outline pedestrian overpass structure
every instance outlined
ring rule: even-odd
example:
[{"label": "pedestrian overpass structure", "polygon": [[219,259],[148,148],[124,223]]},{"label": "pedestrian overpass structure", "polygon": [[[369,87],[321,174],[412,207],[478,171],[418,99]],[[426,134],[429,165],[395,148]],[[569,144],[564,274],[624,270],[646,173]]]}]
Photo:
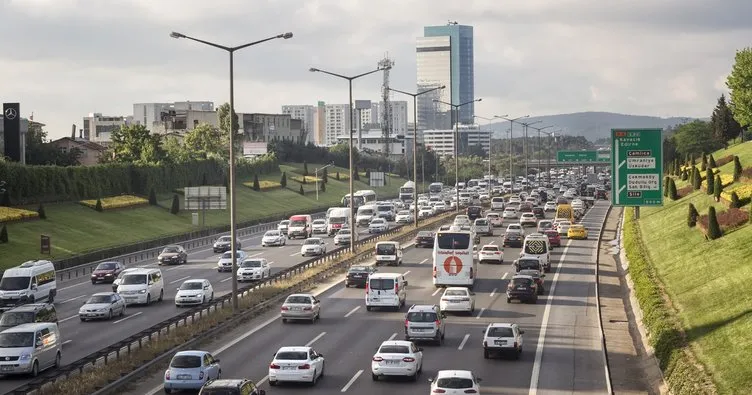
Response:
[{"label": "pedestrian overpass structure", "polygon": [[543,168],[562,167],[591,167],[611,167],[611,151],[606,151],[584,150],[582,151],[557,151],[556,159],[549,158],[545,159],[529,160],[527,164],[531,167]]}]

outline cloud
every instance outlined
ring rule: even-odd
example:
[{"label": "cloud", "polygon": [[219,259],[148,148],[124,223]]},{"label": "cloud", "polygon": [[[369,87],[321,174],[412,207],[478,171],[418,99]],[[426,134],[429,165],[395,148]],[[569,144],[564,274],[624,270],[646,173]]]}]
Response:
[{"label": "cloud", "polygon": [[[347,100],[347,81],[308,72],[312,66],[347,75],[369,71],[387,53],[396,63],[391,73],[391,85],[400,90],[415,91],[415,41],[425,25],[443,24],[449,19],[474,26],[476,95],[485,99],[476,105],[476,114],[484,116],[499,114],[547,114],[594,110],[653,115],[707,116],[725,87],[721,82],[731,69],[735,51],[748,45],[752,30],[747,20],[752,11],[752,2],[745,0],[724,0],[723,6],[702,0],[617,0],[596,2],[585,0],[530,0],[523,2],[472,0],[472,4],[447,0],[305,0],[215,0],[210,2],[195,0],[13,0],[0,2],[0,36],[9,50],[0,55],[0,75],[4,76],[0,94],[4,101],[21,101],[24,114],[34,111],[35,118],[47,123],[51,136],[63,136],[89,112],[128,116],[134,102],[198,100],[228,101],[228,54],[189,40],[171,39],[168,33],[175,31],[226,45],[237,45],[290,31],[296,35],[291,40],[274,40],[235,53],[236,101],[239,112],[279,112],[281,104],[326,102],[341,103]],[[356,98],[377,100],[382,76],[377,74],[355,81],[354,88]]]}]

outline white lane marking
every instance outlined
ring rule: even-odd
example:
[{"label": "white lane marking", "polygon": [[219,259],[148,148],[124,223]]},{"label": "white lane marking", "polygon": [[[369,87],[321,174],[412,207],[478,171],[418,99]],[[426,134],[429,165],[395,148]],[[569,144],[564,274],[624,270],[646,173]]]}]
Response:
[{"label": "white lane marking", "polygon": [[60,323],[65,322],[72,319],[80,317],[77,315],[73,315],[75,316],[68,317],[64,319],[59,320],[58,322]]},{"label": "white lane marking", "polygon": [[418,263],[421,264],[422,264],[428,261],[428,258],[424,259],[420,262]]},{"label": "white lane marking", "polygon": [[62,343],[63,346],[72,342],[72,340],[67,340]]},{"label": "white lane marking", "polygon": [[143,312],[140,311],[135,313],[127,315],[127,316],[119,320],[113,322],[113,324],[117,324],[124,321],[137,316],[141,315]]},{"label": "white lane marking", "polygon": [[497,288],[494,288],[490,294],[489,297],[493,297],[497,291]]},{"label": "white lane marking", "polygon": [[403,275],[404,276],[405,276],[411,272],[409,269],[408,271],[404,272]]},{"label": "white lane marking", "polygon": [[355,374],[341,390],[342,393],[347,392],[347,391],[354,383],[360,376],[364,371],[365,370],[359,370],[359,371],[355,373]]},{"label": "white lane marking", "polygon": [[296,253],[291,254],[288,256],[292,257],[300,254],[300,252],[296,252]]},{"label": "white lane marking", "polygon": [[175,270],[181,269],[181,267],[180,266],[176,266],[165,270],[163,271],[168,272]]},{"label": "white lane marking", "polygon": [[70,298],[60,302],[62,304],[72,301],[73,301],[80,298],[87,296],[85,295],[81,295],[76,297]]},{"label": "white lane marking", "polygon": [[441,292],[441,288],[437,288],[431,295],[432,296],[434,296],[438,294],[439,292],[440,290]]},{"label": "white lane marking", "polygon": [[[268,381],[269,377],[268,375],[266,376],[265,376],[255,384],[258,386],[260,386],[267,381]],[[162,387],[161,385],[158,390],[156,392],[148,394],[149,395],[153,395],[160,391]]]},{"label": "white lane marking", "polygon": [[387,340],[387,341],[391,341],[395,339],[397,337],[398,333],[393,333]]},{"label": "white lane marking", "polygon": [[229,278],[226,278],[222,280],[219,281],[222,283],[232,280],[232,277],[227,277]]},{"label": "white lane marking", "polygon": [[305,347],[309,347],[324,336],[325,336],[327,332],[323,332],[321,333],[313,339],[307,343],[306,342]]},{"label": "white lane marking", "polygon": [[505,280],[508,275],[508,273],[504,273],[502,277],[501,276],[502,281],[504,278]]},{"label": "white lane marking", "polygon": [[250,258],[258,256],[263,254],[263,252],[261,252],[247,256]]},{"label": "white lane marking", "polygon": [[494,245],[496,243],[495,239],[493,242],[492,240],[489,244],[488,242],[489,245]]},{"label": "white lane marking", "polygon": [[358,305],[346,314],[343,316],[346,318],[350,316],[360,309],[360,307],[362,306]]},{"label": "white lane marking", "polygon": [[169,283],[169,284],[173,284],[181,281],[186,280],[190,278],[190,276],[187,276],[183,277],[179,279],[174,280],[170,282]]},{"label": "white lane marking", "polygon": [[458,350],[463,350],[464,347],[468,340],[470,336],[470,334],[466,334],[463,339],[459,346],[458,345]]},{"label": "white lane marking", "polygon": [[61,291],[69,289],[83,285],[89,282],[82,282],[80,283],[69,286],[56,289],[59,291]]},{"label": "white lane marking", "polygon": [[486,308],[482,308],[479,312],[475,318],[478,319],[481,317],[484,312],[485,312]]}]

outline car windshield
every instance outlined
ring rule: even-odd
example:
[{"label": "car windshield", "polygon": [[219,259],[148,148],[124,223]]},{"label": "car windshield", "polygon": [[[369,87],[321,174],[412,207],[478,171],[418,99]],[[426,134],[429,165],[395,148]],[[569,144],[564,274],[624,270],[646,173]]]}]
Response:
[{"label": "car windshield", "polygon": [[392,255],[396,252],[396,248],[394,244],[388,244],[384,243],[386,244],[378,244],[376,247],[376,251],[377,255]]},{"label": "car windshield", "polygon": [[393,207],[385,205],[383,206],[379,206],[377,207],[378,211],[382,211],[383,212],[387,211],[391,211]]},{"label": "car windshield", "polygon": [[366,267],[362,266],[354,266],[349,269],[350,272],[367,272],[370,270]]},{"label": "car windshield", "polygon": [[524,275],[528,275],[535,278],[540,276],[539,271],[535,270],[520,270],[519,274]]},{"label": "car windshield", "polygon": [[226,243],[231,241],[231,238],[228,236],[223,236],[219,238],[218,237],[217,242],[223,243]]},{"label": "car windshield", "polygon": [[131,274],[124,276],[121,284],[126,285],[148,284],[147,283],[147,276],[144,274]]},{"label": "car windshield", "polygon": [[404,210],[398,212],[398,215],[410,215],[410,211]]},{"label": "car windshield", "polygon": [[466,290],[451,290],[451,289],[445,291],[444,296],[467,296],[468,294]]},{"label": "car windshield", "polygon": [[463,250],[469,248],[471,241],[470,234],[466,233],[442,233],[437,234],[437,243],[439,249],[459,249]]},{"label": "car windshield", "polygon": [[369,215],[373,215],[374,211],[371,209],[363,209],[358,211],[358,215],[364,215],[368,216]]},{"label": "car windshield", "polygon": [[475,223],[476,226],[486,226],[488,225],[488,221],[486,220],[476,220]]},{"label": "car windshield", "polygon": [[521,226],[519,225],[509,225],[508,228],[508,230],[517,230],[521,229]]},{"label": "car windshield", "polygon": [[111,301],[111,296],[109,295],[93,295],[88,299],[87,304],[101,304],[110,303]]},{"label": "car windshield", "polygon": [[516,287],[521,287],[530,286],[531,284],[531,279],[525,278],[513,278],[511,282],[510,281],[511,286]]},{"label": "car windshield", "polygon": [[246,260],[248,261],[244,261],[241,265],[241,267],[248,268],[257,268],[262,266],[262,262],[258,260]]},{"label": "car windshield", "polygon": [[389,290],[394,289],[394,280],[392,279],[371,279],[369,285],[370,289],[373,290]]},{"label": "car windshield", "polygon": [[540,262],[536,259],[519,259],[518,262],[518,266],[520,270],[529,269],[536,269],[540,266]]},{"label": "car windshield", "polygon": [[373,224],[384,224],[385,222],[385,220],[381,219],[375,219],[370,223]]},{"label": "car windshield", "polygon": [[302,219],[300,220],[292,220],[289,225],[289,226],[294,227],[302,227],[306,225],[306,220],[302,220]]},{"label": "car windshield", "polygon": [[288,220],[284,220],[280,222],[279,225],[284,226],[288,226],[290,223],[290,221]]},{"label": "car windshield", "polygon": [[309,238],[303,243],[306,245],[317,245],[321,243],[321,240],[319,239],[313,238]]},{"label": "car windshield", "polygon": [[289,296],[286,301],[285,303],[294,304],[311,304],[311,300],[310,297],[306,296]]},{"label": "car windshield", "polygon": [[468,378],[451,377],[449,378],[439,378],[437,381],[437,385],[439,388],[454,389],[462,389],[473,388],[474,385],[473,380]]},{"label": "car windshield", "polygon": [[499,217],[499,215],[495,213],[491,213],[493,214],[487,214],[486,217],[490,219],[495,219]]},{"label": "car windshield", "polygon": [[0,348],[10,348],[25,347],[29,347],[33,346],[34,334],[33,332],[13,332],[11,333],[0,333]]},{"label": "car windshield", "polygon": [[199,290],[203,288],[203,284],[202,282],[192,281],[186,281],[180,286],[180,290]]},{"label": "car windshield", "polygon": [[427,237],[431,238],[433,237],[433,233],[426,231],[422,231],[417,234],[417,237]]},{"label": "car windshield", "polygon": [[410,354],[410,349],[408,346],[396,345],[382,345],[378,352],[384,354]]},{"label": "car windshield", "polygon": [[22,324],[34,322],[35,316],[35,312],[5,312],[0,318],[0,326],[5,327],[10,327],[17,326]]},{"label": "car windshield", "polygon": [[113,270],[116,268],[116,264],[112,262],[103,262],[98,265],[95,270]]},{"label": "car windshield", "polygon": [[490,337],[514,337],[512,328],[508,327],[491,327],[488,331],[487,336]]},{"label": "car windshield", "polygon": [[165,249],[164,247],[163,253],[177,253],[179,251],[177,247],[166,247]]},{"label": "car windshield", "polygon": [[[232,257],[232,252],[229,251],[224,253],[223,254],[221,258],[222,259],[231,259]],[[236,253],[236,256],[240,254]]]},{"label": "car windshield", "polygon": [[407,320],[411,322],[434,322],[438,319],[436,313],[432,312],[411,312],[407,314]]},{"label": "car windshield", "polygon": [[482,251],[486,251],[495,252],[499,251],[498,247],[496,246],[484,246],[482,249]]},{"label": "car windshield", "polygon": [[281,233],[278,231],[270,231],[266,232],[265,236],[270,237],[275,237],[280,236]]},{"label": "car windshield", "polygon": [[28,289],[30,282],[30,277],[9,277],[3,276],[0,282],[0,290],[6,291],[10,291]]},{"label": "car windshield", "polygon": [[172,360],[169,367],[176,368],[183,368],[181,369],[190,368],[198,368],[202,366],[202,357],[195,355],[176,355]]},{"label": "car windshield", "polygon": [[313,223],[315,225],[325,225],[326,223],[326,221],[321,219],[316,219],[318,220],[314,220]]},{"label": "car windshield", "polygon": [[332,217],[329,219],[329,223],[332,224],[342,224],[346,222],[347,218],[345,217]]},{"label": "car windshield", "polygon": [[308,360],[308,353],[305,351],[280,351],[275,355],[275,360]]}]

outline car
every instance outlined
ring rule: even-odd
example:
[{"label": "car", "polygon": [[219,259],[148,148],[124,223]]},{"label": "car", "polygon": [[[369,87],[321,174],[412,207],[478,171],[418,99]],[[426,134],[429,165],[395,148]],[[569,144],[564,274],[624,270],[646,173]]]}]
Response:
[{"label": "car", "polygon": [[502,249],[498,246],[493,244],[489,244],[483,246],[478,253],[478,260],[480,264],[487,263],[503,263],[503,253]]},{"label": "car", "polygon": [[[233,269],[232,255],[231,251],[227,251],[221,255],[219,261],[218,259],[217,268],[218,272],[230,271],[230,273]],[[239,263],[245,260],[247,256],[245,252],[239,249],[236,253],[236,263]]]},{"label": "car", "polygon": [[532,213],[533,211],[533,206],[531,203],[527,202],[524,202],[520,204],[518,210],[521,213]]},{"label": "car", "polygon": [[117,292],[118,287],[122,281],[125,274],[126,274],[137,270],[141,268],[125,268],[120,274],[113,282],[112,285],[112,290],[113,292]]},{"label": "car", "polygon": [[353,266],[349,268],[347,273],[345,277],[345,287],[347,288],[353,286],[360,288],[365,288],[368,277],[369,276],[377,271],[376,267],[370,266]]},{"label": "car", "polygon": [[524,275],[532,277],[536,283],[537,287],[537,291],[539,295],[543,295],[545,292],[544,281],[545,275],[539,270],[529,269],[525,269],[518,272],[519,275]]},{"label": "car", "polygon": [[526,235],[524,229],[520,224],[512,223],[508,225],[506,229],[505,234],[512,233],[517,233],[521,235],[522,236]]},{"label": "car", "polygon": [[439,345],[443,344],[445,335],[446,321],[446,314],[442,311],[438,305],[412,305],[407,312],[405,319],[405,336],[404,340],[408,341],[417,340],[423,340],[432,341]]},{"label": "car", "polygon": [[552,201],[548,201],[550,202],[546,202],[544,206],[544,211],[547,212],[555,212],[556,210],[556,202]]},{"label": "car", "polygon": [[215,380],[210,380],[202,386],[198,394],[199,395],[215,395],[219,394],[224,395],[266,395],[266,391],[262,389],[259,389],[257,385],[248,379],[219,379]]},{"label": "car", "polygon": [[422,219],[427,218],[433,215],[433,210],[429,208],[422,208],[419,210],[418,217],[420,219]]},{"label": "car", "polygon": [[[222,253],[227,251],[231,249],[231,237],[227,235],[217,238],[213,244],[213,253]],[[236,248],[241,248],[241,244],[239,240],[236,240]]]},{"label": "car", "polygon": [[545,212],[543,208],[541,207],[534,207],[533,209],[533,213],[537,219],[544,219],[545,217]]},{"label": "car", "polygon": [[518,300],[522,302],[537,303],[538,295],[537,285],[532,277],[521,275],[516,275],[509,281],[506,293],[507,299],[507,303],[511,303],[512,300]]},{"label": "car", "polygon": [[455,226],[471,226],[472,222],[467,215],[459,214],[460,215],[456,215],[453,221],[452,225]]},{"label": "car", "polygon": [[409,223],[413,221],[413,217],[410,210],[402,210],[397,213],[397,214],[395,218],[395,222],[398,223]]},{"label": "car", "polygon": [[189,279],[184,281],[178,289],[175,298],[175,305],[178,307],[193,305],[200,305],[213,300],[214,296],[214,290],[208,279]]},{"label": "car", "polygon": [[499,213],[495,212],[489,212],[487,213],[486,214],[486,219],[488,220],[492,227],[499,227],[503,226],[503,219],[502,217]]},{"label": "car", "polygon": [[261,243],[261,247],[274,246],[285,246],[287,238],[285,233],[279,230],[269,230],[263,235]]},{"label": "car", "polygon": [[435,236],[434,232],[428,231],[421,231],[417,233],[414,242],[415,248],[424,247],[428,247],[433,248]]},{"label": "car", "polygon": [[389,225],[387,221],[385,219],[381,218],[375,218],[369,223],[368,232],[371,233],[381,233],[385,232],[389,230]]},{"label": "car", "polygon": [[473,313],[475,309],[475,294],[466,287],[447,287],[441,297],[439,306],[442,312],[462,312]]},{"label": "car", "polygon": [[277,230],[281,232],[285,235],[287,235],[291,221],[289,220],[282,220],[277,226]]},{"label": "car", "polygon": [[115,261],[100,262],[95,269],[91,274],[91,281],[93,285],[100,282],[114,282],[115,280],[125,268],[125,267],[122,263]]},{"label": "car", "polygon": [[434,378],[427,379],[431,384],[430,390],[432,394],[436,394],[441,393],[449,395],[458,394],[472,394],[470,393],[480,394],[480,383],[482,379],[474,375],[472,371],[466,370],[439,370]]},{"label": "car", "polygon": [[569,229],[572,225],[571,221],[567,220],[559,220],[557,226],[557,231],[559,235],[563,235],[568,236],[568,231]]},{"label": "car", "polygon": [[537,219],[533,213],[527,212],[522,214],[519,220],[519,224],[524,227],[528,227],[530,226],[534,227],[537,226]]},{"label": "car", "polygon": [[[345,246],[350,245],[350,239],[352,234],[352,230],[348,228],[344,228],[339,231],[335,236],[333,242],[335,246]],[[359,239],[358,233],[354,233],[356,243]]]},{"label": "car", "polygon": [[306,320],[315,323],[320,317],[321,307],[320,300],[313,295],[308,293],[301,293],[299,294],[293,294],[288,296],[281,307],[281,312],[282,322],[286,323],[290,320]]},{"label": "car", "polygon": [[299,346],[297,347],[282,347],[276,352],[272,361],[269,366],[268,375],[269,386],[275,386],[281,382],[306,382],[314,386],[319,378],[323,377],[325,368],[325,361],[324,356],[309,346]]},{"label": "car", "polygon": [[167,245],[161,252],[158,256],[158,265],[181,264],[187,264],[187,253],[182,246],[178,245]]},{"label": "car", "polygon": [[493,228],[488,220],[484,218],[479,218],[474,221],[473,228],[474,232],[479,235],[489,236],[493,236]]},{"label": "car", "polygon": [[58,323],[57,311],[53,303],[27,303],[3,312],[0,316],[0,332],[22,324],[42,322],[54,323]]},{"label": "car", "polygon": [[312,223],[312,230],[313,234],[325,234],[327,233],[328,225],[326,220],[324,219],[315,219]]},{"label": "car", "polygon": [[478,206],[469,206],[471,207],[467,207],[466,211],[467,217],[469,221],[473,221],[477,219],[482,217],[482,207]]},{"label": "car", "polygon": [[547,230],[553,229],[553,222],[550,220],[539,220],[537,226],[536,231],[539,233],[543,233]]},{"label": "car", "polygon": [[416,346],[413,342],[398,340],[383,341],[372,358],[371,367],[373,381],[378,381],[380,377],[391,376],[399,376],[408,377],[413,381],[417,381],[418,376],[422,370],[423,364],[423,349]]},{"label": "car", "polygon": [[486,360],[495,355],[505,354],[512,355],[515,359],[519,359],[523,348],[523,338],[524,330],[521,330],[517,324],[509,323],[490,323],[483,331],[483,338],[482,342],[483,348],[483,355]]},{"label": "car", "polygon": [[246,258],[238,267],[237,278],[238,282],[262,280],[270,277],[271,265],[266,258]]},{"label": "car", "polygon": [[[517,211],[514,207],[508,206],[507,206],[502,213],[503,219],[517,219],[518,215]],[[511,202],[510,205],[512,204]]]},{"label": "car", "polygon": [[561,239],[559,234],[556,230],[550,229],[549,230],[545,230],[543,233],[548,237],[550,246],[553,247],[561,247]]},{"label": "car", "polygon": [[109,320],[115,316],[123,316],[126,311],[126,302],[120,295],[114,292],[102,292],[93,294],[79,309],[79,317],[82,322],[91,319],[104,319]]},{"label": "car", "polygon": [[523,244],[524,239],[522,234],[515,232],[509,232],[504,235],[502,243],[502,247],[512,247],[521,248]]},{"label": "car", "polygon": [[311,256],[316,256],[325,255],[327,249],[325,240],[321,238],[317,237],[312,237],[305,240],[301,246],[300,253],[302,257]]},{"label": "car", "polygon": [[588,230],[584,225],[580,224],[572,224],[567,230],[567,238],[572,239],[579,239],[586,240],[588,237]]},{"label": "car", "polygon": [[220,379],[221,373],[221,367],[219,363],[219,359],[215,359],[212,354],[206,351],[194,350],[187,350],[185,351],[178,351],[172,358],[169,365],[164,374],[163,382],[164,392],[168,394],[173,391],[192,390],[199,390],[210,380]]},{"label": "car", "polygon": [[433,207],[436,212],[443,212],[448,210],[449,209],[447,205],[443,202],[436,202]]}]

